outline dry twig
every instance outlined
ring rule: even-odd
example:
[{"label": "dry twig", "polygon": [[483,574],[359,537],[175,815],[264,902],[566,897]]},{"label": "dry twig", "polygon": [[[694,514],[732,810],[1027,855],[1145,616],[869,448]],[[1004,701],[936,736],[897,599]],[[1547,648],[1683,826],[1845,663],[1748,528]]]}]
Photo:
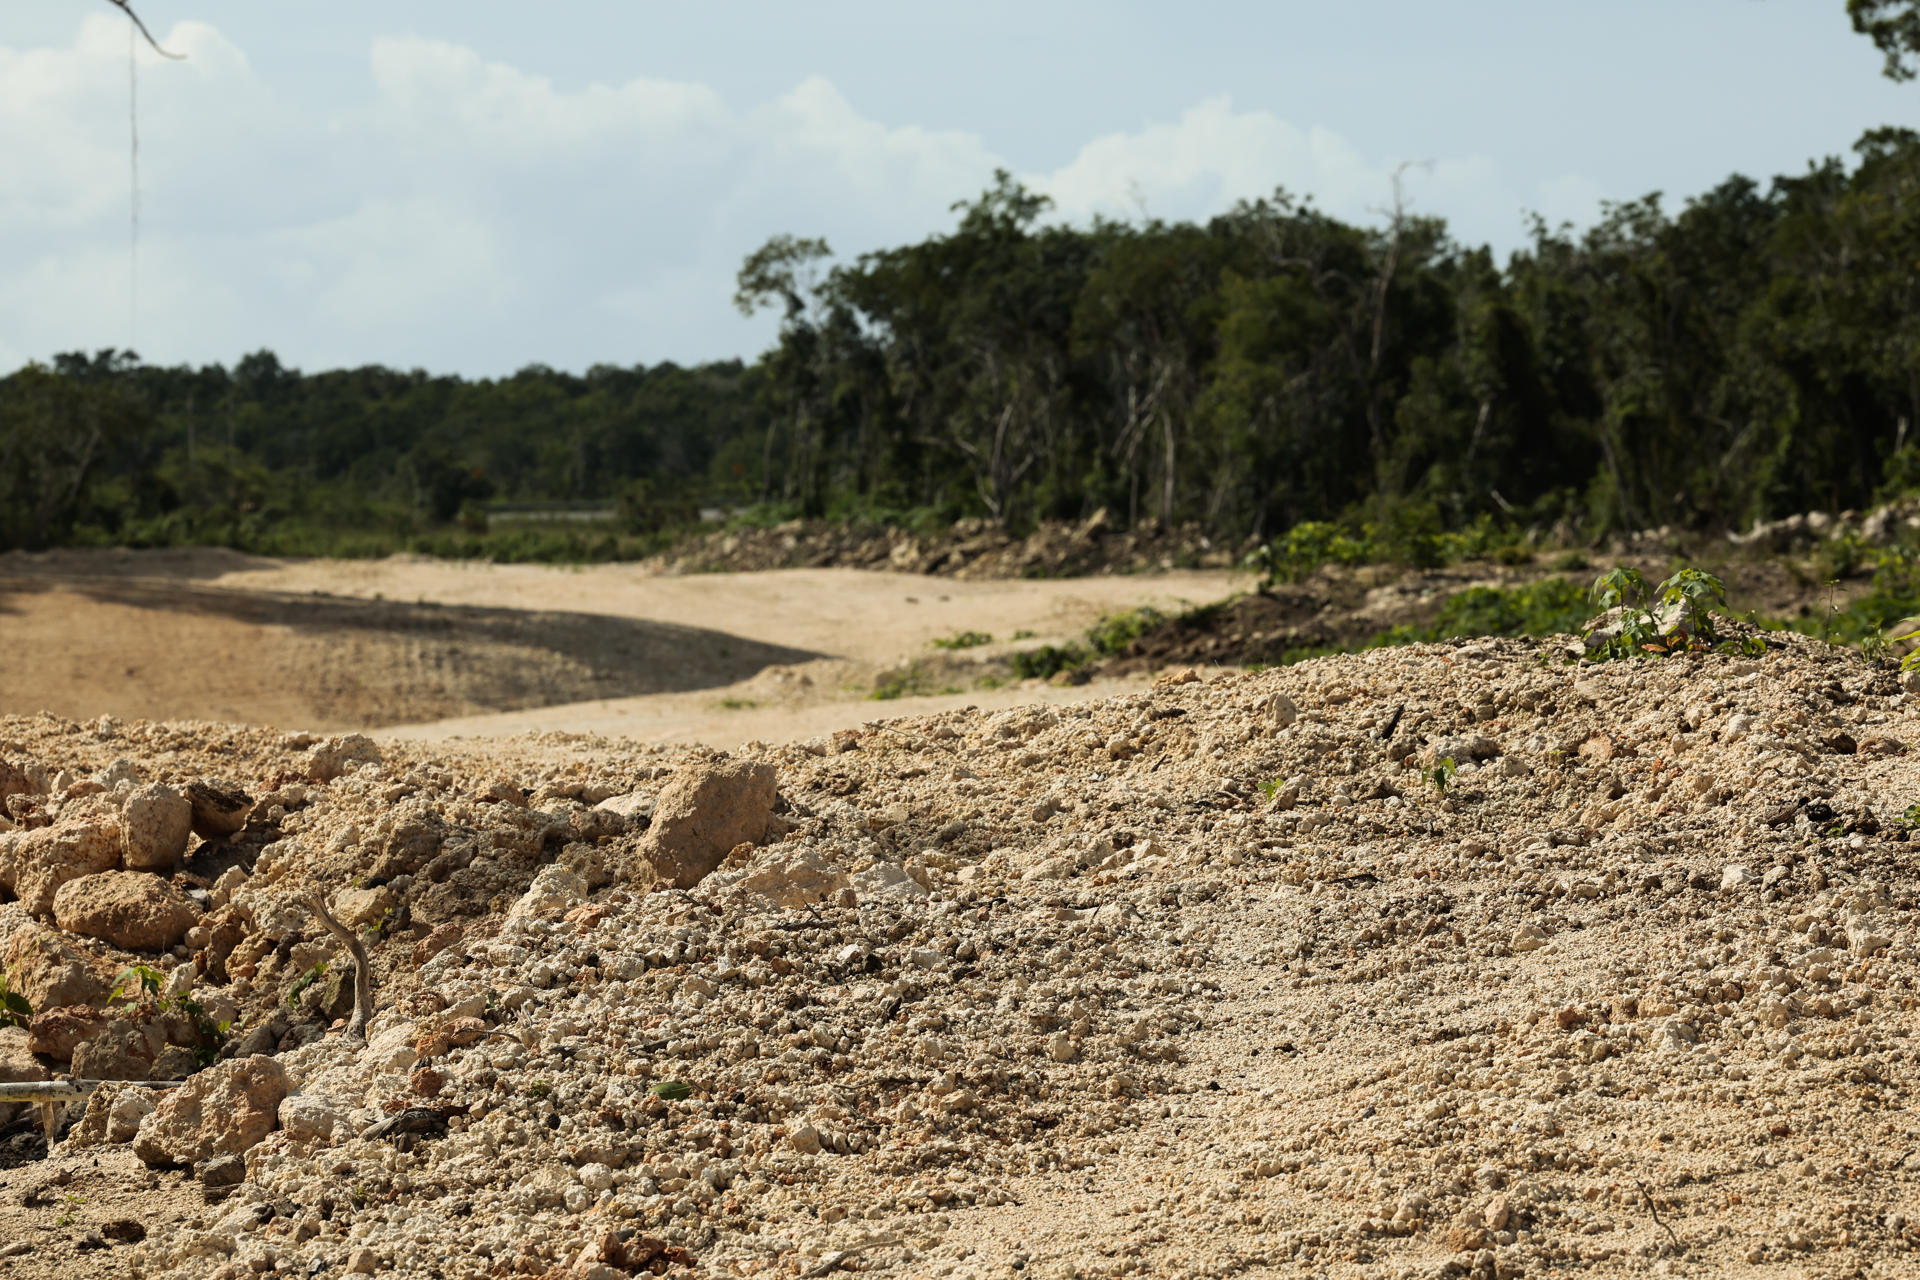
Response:
[{"label": "dry twig", "polygon": [[813,1280],[827,1275],[863,1252],[891,1246],[900,1243],[896,1237],[870,1242],[847,1249],[831,1251],[811,1268],[800,1273],[802,1280]]},{"label": "dry twig", "polygon": [[1641,1191],[1654,1222],[1665,1232],[1676,1247],[1680,1247],[1680,1243],[1672,1227],[1663,1221],[1660,1217],[1655,1206],[1655,1201],[1644,1181],[1637,1181],[1636,1184]]}]

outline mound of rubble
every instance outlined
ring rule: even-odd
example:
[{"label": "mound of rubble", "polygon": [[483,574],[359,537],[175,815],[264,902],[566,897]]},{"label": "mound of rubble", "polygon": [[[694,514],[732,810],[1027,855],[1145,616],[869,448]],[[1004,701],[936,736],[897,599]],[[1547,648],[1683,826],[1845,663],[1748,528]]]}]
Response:
[{"label": "mound of rubble", "polygon": [[[1916,882],[1904,811],[1916,797],[1914,700],[1859,657],[1792,637],[1760,660],[1707,655],[1588,666],[1515,640],[1406,647],[1203,681],[1184,671],[1137,695],[1073,706],[891,720],[794,747],[667,751],[567,734],[415,748],[206,725],[2,721],[1,927],[11,988],[33,1006],[25,1027],[0,1031],[0,1075],[183,1082],[105,1085],[68,1111],[50,1155],[1,1176],[0,1230],[22,1275],[801,1276],[870,1270],[905,1276],[1544,1275],[1574,1270],[1719,1274],[1766,1263],[1837,1275],[1910,1275],[1915,1264]],[[376,988],[364,1042],[354,1034],[354,970],[316,901],[364,941]],[[28,1141],[43,1117],[28,1103],[9,1142]]]},{"label": "mound of rubble", "polygon": [[797,520],[766,528],[740,528],[700,535],[647,562],[652,569],[663,573],[731,572],[808,567],[840,567],[947,576],[962,580],[1081,576],[1194,568],[1236,568],[1255,542],[1235,547],[1210,537],[1196,525],[1169,527],[1149,518],[1128,529],[1117,528],[1104,508],[1082,522],[1043,522],[1032,533],[1018,537],[987,520],[968,517],[932,535],[890,525]]}]

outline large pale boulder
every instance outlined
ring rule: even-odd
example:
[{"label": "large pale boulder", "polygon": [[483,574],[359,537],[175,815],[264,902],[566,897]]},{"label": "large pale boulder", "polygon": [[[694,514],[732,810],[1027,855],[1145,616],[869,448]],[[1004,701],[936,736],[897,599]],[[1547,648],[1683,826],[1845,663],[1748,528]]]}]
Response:
[{"label": "large pale boulder", "polygon": [[298,1092],[287,1095],[278,1106],[279,1125],[292,1139],[324,1145],[331,1145],[355,1136],[349,1117],[350,1106],[323,1095]]},{"label": "large pale boulder", "polygon": [[61,886],[53,903],[56,922],[65,931],[102,939],[127,950],[150,952],[164,951],[179,943],[200,917],[200,912],[170,881],[142,872],[110,871],[74,879]]},{"label": "large pale boulder", "polygon": [[[0,1026],[0,1083],[44,1082],[50,1078],[48,1072],[35,1059],[28,1046],[28,1032],[16,1026]],[[0,1102],[0,1126],[9,1123],[15,1118],[21,1104]]]},{"label": "large pale boulder", "polygon": [[659,794],[648,830],[640,843],[640,855],[661,881],[678,888],[689,888],[711,873],[735,846],[744,843],[759,843],[764,839],[775,800],[776,774],[771,764],[730,760],[692,765],[678,773]]},{"label": "large pale boulder", "polygon": [[[79,1078],[125,1080],[174,1080],[192,1073],[198,1067],[194,1050],[203,1040],[193,1020],[184,1010],[163,1008],[149,1000],[104,1011],[83,1009],[57,1010],[34,1020],[35,1039],[71,1036],[71,1073]],[[57,1016],[72,1014],[71,1023]]]},{"label": "large pale boulder", "polygon": [[73,1075],[82,1079],[117,1080],[144,1080],[156,1078],[157,1055],[164,1049],[164,1040],[125,1018],[116,1018],[110,1021],[93,1036],[78,1043],[71,1051],[71,1067]]},{"label": "large pale boulder", "polygon": [[4,758],[0,758],[0,802],[14,794],[31,794],[34,789],[27,775]]},{"label": "large pale boulder", "polygon": [[141,1121],[134,1139],[134,1153],[149,1164],[166,1165],[197,1163],[216,1156],[242,1154],[274,1130],[279,1106],[290,1090],[286,1074],[279,1062],[262,1054],[221,1062],[187,1079],[183,1084],[165,1094],[154,1112]]},{"label": "large pale boulder", "polygon": [[398,897],[390,887],[380,886],[372,888],[350,888],[342,890],[334,896],[330,909],[335,918],[352,930],[362,930],[378,925],[386,915],[398,905]]},{"label": "large pale boulder", "polygon": [[308,777],[312,782],[325,783],[339,777],[344,773],[368,763],[378,763],[383,758],[380,749],[372,740],[360,733],[326,739],[314,746],[308,758]]},{"label": "large pale boulder", "polygon": [[549,865],[536,874],[528,889],[508,911],[509,919],[558,914],[584,901],[588,893],[588,883],[583,877],[560,865]]},{"label": "large pale boulder", "polygon": [[89,1005],[76,1005],[44,1009],[36,1013],[29,1026],[29,1047],[32,1052],[62,1062],[68,1062],[83,1043],[99,1035],[114,1019],[114,1014],[105,1009]]},{"label": "large pale boulder", "polygon": [[115,869],[120,862],[122,840],[118,818],[97,814],[26,832],[11,843],[11,856],[0,867],[0,885],[10,885],[28,912],[41,916],[51,914],[55,895],[62,886],[76,878]]},{"label": "large pale boulder", "polygon": [[107,1084],[97,1089],[89,1096],[82,1119],[71,1130],[62,1151],[70,1151],[85,1147],[130,1141],[137,1132],[139,1123],[156,1109],[158,1094],[153,1090],[126,1084]]},{"label": "large pale boulder", "polygon": [[758,857],[736,883],[738,889],[762,899],[770,906],[791,909],[824,902],[851,886],[844,872],[813,851],[776,845]]},{"label": "large pale boulder", "polygon": [[9,938],[3,958],[11,990],[26,998],[36,1013],[65,1006],[105,1004],[109,984],[97,973],[87,957],[59,933],[35,925],[20,928]]},{"label": "large pale boulder", "polygon": [[168,786],[152,784],[134,791],[122,806],[123,865],[130,870],[170,871],[177,866],[186,852],[192,827],[193,806],[186,797]]}]

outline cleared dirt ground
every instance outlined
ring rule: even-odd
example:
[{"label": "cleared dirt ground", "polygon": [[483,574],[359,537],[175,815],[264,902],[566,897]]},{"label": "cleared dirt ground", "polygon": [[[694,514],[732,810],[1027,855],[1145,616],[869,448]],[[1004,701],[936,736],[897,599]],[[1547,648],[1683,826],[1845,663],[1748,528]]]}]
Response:
[{"label": "cleared dirt ground", "polygon": [[[1170,610],[1222,598],[1246,580],[1220,571],[1065,580],[971,582],[837,568],[663,577],[626,565],[561,568],[413,560],[284,562],[214,550],[75,552],[0,556],[0,712],[216,720],[319,730],[406,726],[409,738],[533,731],[619,732],[661,741],[789,741],[880,714],[1079,698],[1133,686],[1131,681],[1074,690],[977,690],[968,669],[1024,630],[1040,641],[1073,639],[1101,616],[1148,603]],[[934,688],[950,691],[881,705],[866,701],[879,671],[939,654],[930,642],[965,630],[993,634],[1001,643],[957,656]]]}]

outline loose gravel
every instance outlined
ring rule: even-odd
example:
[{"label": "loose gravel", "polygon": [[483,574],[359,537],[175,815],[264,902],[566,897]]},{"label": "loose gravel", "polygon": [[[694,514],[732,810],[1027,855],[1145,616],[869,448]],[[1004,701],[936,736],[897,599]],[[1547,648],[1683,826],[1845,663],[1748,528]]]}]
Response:
[{"label": "loose gravel", "polygon": [[[203,1008],[232,1014],[216,1073],[274,1054],[285,1080],[274,1128],[232,1163],[146,1173],[124,1144],[149,1152],[167,1103],[128,1086],[104,1091],[47,1157],[0,1176],[0,1232],[28,1242],[0,1276],[551,1275],[1067,1277],[1280,1275],[1912,1274],[1920,1139],[1907,1104],[1917,1062],[1915,878],[1905,809],[1919,794],[1914,701],[1888,670],[1790,637],[1759,658],[1705,655],[1590,666],[1528,641],[1478,641],[1377,651],[1251,674],[1170,673],[1148,692],[1082,705],[888,720],[790,747],[670,750],[571,734],[409,746],[200,724],[0,720],[0,754],[24,783],[5,803],[18,830],[107,819],[144,787],[209,781],[254,803],[238,834],[196,842],[173,881],[204,913],[176,952],[140,956],[62,933],[101,972],[139,960]],[[726,761],[772,765],[778,794],[765,831],[688,889],[660,888],[647,863],[649,815],[670,784]],[[87,1243],[46,1179],[102,1159],[125,1175],[94,1199],[156,1204],[138,1241]],[[352,966],[302,902],[316,888],[370,944],[378,994],[365,1045],[347,1035]],[[54,927],[5,902],[0,936]]]}]

